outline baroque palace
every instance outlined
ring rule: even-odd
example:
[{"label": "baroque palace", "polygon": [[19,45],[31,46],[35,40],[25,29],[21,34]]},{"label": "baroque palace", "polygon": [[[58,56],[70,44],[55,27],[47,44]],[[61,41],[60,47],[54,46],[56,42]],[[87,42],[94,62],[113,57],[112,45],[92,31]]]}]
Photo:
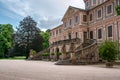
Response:
[{"label": "baroque palace", "polygon": [[56,27],[50,31],[50,37],[49,41],[50,45],[50,53],[55,53],[53,54],[57,56],[53,56],[57,59],[60,57],[58,53],[61,52],[62,54],[62,58],[63,60],[69,57],[71,59],[76,59],[81,62],[96,62],[99,60],[97,44],[98,44],[106,40],[110,40],[119,41],[120,39],[120,17],[118,16],[117,15],[115,8],[118,5],[120,5],[120,0],[84,0],[85,5],[85,9],[82,9],[70,6],[69,7],[62,19],[63,24],[60,25]]},{"label": "baroque palace", "polygon": [[63,24],[60,25],[56,27],[50,31],[50,37],[49,41],[50,45],[50,51],[51,55],[53,52],[55,56],[54,57],[55,59],[59,59],[60,58],[59,54],[61,51],[62,55],[61,58],[64,60],[68,58],[71,59],[77,59],[78,62],[95,62],[99,61],[98,50],[97,44],[98,44],[106,40],[109,40],[120,41],[120,16],[117,16],[117,14],[115,8],[118,5],[120,5],[120,0],[84,0],[85,5],[85,9],[82,9],[70,6],[69,7],[62,19]]}]

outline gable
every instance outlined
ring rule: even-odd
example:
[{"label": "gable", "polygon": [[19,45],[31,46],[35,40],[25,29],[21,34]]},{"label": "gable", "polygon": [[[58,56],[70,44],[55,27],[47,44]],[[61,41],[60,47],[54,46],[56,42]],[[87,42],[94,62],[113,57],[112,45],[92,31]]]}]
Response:
[{"label": "gable", "polygon": [[70,17],[78,11],[80,10],[78,9],[76,9],[70,6],[66,12],[63,18],[62,19],[62,20],[66,18]]}]

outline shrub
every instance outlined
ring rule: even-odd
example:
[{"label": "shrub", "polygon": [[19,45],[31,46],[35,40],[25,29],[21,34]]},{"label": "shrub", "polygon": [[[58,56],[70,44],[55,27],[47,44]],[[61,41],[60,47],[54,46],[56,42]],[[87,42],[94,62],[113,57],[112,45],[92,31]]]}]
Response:
[{"label": "shrub", "polygon": [[62,53],[60,52],[58,52],[58,55],[62,55]]},{"label": "shrub", "polygon": [[38,53],[34,50],[32,50],[32,55],[34,55]]},{"label": "shrub", "polygon": [[54,53],[51,53],[51,55],[54,55]]},{"label": "shrub", "polygon": [[42,56],[49,56],[49,53],[43,53]]},{"label": "shrub", "polygon": [[117,15],[120,15],[120,6],[116,6],[116,9]]},{"label": "shrub", "polygon": [[106,41],[99,46],[99,51],[101,58],[108,61],[108,62],[112,62],[116,60],[118,52],[119,52],[117,43],[112,41]]}]

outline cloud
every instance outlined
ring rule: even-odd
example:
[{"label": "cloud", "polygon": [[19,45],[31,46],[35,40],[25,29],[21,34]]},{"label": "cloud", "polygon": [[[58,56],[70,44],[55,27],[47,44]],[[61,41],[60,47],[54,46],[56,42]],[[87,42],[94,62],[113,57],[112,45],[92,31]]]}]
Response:
[{"label": "cloud", "polygon": [[69,5],[77,7],[84,8],[83,0],[0,0],[0,4],[1,2],[7,10],[8,9],[9,11],[13,12],[13,14],[9,13],[5,13],[9,16],[7,17],[11,17],[17,19],[16,16],[16,15],[20,16],[18,17],[19,19],[21,15],[21,18],[25,17],[29,15],[33,17],[38,23],[38,25],[39,25],[41,29],[46,29],[56,27],[57,24],[58,26],[61,22],[60,20],[64,14],[66,10],[69,6]]},{"label": "cloud", "polygon": [[50,18],[46,19],[43,19],[39,20],[38,25],[41,29],[42,26],[42,29],[51,29],[61,24],[62,24],[61,19],[62,18]]}]

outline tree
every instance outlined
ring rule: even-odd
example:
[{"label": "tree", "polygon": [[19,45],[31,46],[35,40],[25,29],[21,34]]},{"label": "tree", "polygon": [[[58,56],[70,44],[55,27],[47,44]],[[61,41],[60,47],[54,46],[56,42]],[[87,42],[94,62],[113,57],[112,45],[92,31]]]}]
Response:
[{"label": "tree", "polygon": [[31,49],[35,50],[37,52],[41,51],[42,49],[43,51],[43,44],[42,46],[43,40],[42,35],[41,37],[39,33],[37,36],[36,34],[36,37],[32,40]]},{"label": "tree", "polygon": [[120,6],[116,6],[116,9],[117,15],[120,15]]},{"label": "tree", "polygon": [[13,33],[14,31],[12,25],[8,24],[0,24],[0,57],[8,57],[9,56],[8,52],[10,48],[11,49],[13,46]]},{"label": "tree", "polygon": [[100,45],[99,50],[100,55],[102,58],[103,59],[108,61],[106,62],[110,64],[105,64],[109,67],[110,65],[110,68],[113,64],[111,63],[114,62],[117,58],[117,56],[118,52],[119,52],[117,43],[112,41],[106,41]]},{"label": "tree", "polygon": [[[25,53],[26,59],[29,57],[29,52],[31,48],[34,48],[32,47],[34,43],[32,43],[36,40],[34,39],[39,39],[40,41],[38,42],[40,43],[33,46],[36,47],[38,45],[42,45],[42,38],[39,33],[40,31],[40,30],[37,26],[36,28],[37,23],[29,16],[25,17],[21,22],[20,20],[19,28],[18,26],[17,31],[15,35],[15,43],[18,44],[19,48],[20,47],[22,46],[24,50],[25,48],[25,51],[21,53]],[[38,48],[37,47],[37,51],[40,50],[41,50],[41,46]]]},{"label": "tree", "polygon": [[49,38],[50,36],[49,31],[45,31],[47,32],[41,32],[41,34],[43,38],[43,43],[42,46],[43,44],[43,49],[47,49],[49,46]]}]

